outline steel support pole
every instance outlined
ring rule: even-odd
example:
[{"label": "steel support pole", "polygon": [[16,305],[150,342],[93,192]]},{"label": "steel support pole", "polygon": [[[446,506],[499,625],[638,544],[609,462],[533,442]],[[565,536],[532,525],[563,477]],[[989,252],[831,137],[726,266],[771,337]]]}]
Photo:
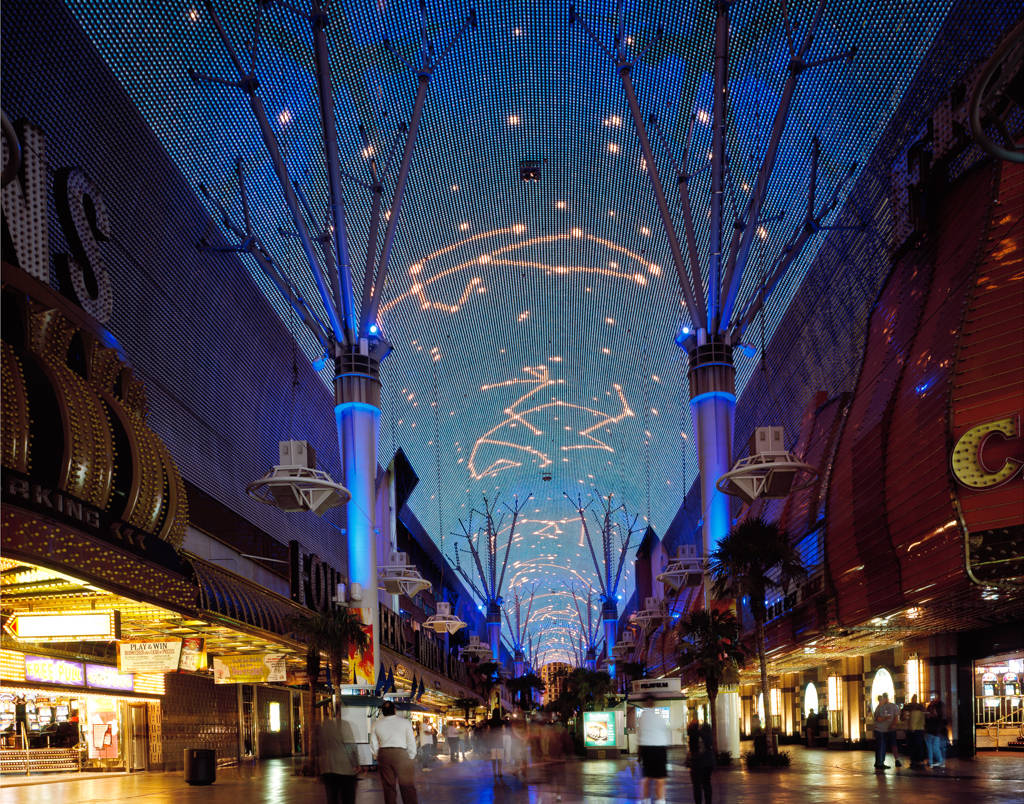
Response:
[{"label": "steel support pole", "polygon": [[707,326],[707,318],[703,299],[694,294],[693,286],[686,271],[684,260],[654,156],[631,78],[631,64],[620,59],[617,65],[636,133],[640,142],[642,154],[655,197],[659,212],[669,244],[673,261],[690,318],[696,328],[703,328]]},{"label": "steel support pole", "polygon": [[324,145],[334,244],[338,262],[336,275],[331,277],[336,302],[340,307],[340,314],[346,344],[353,343],[356,326],[355,311],[343,193],[341,181],[337,128],[329,56],[326,36],[327,14],[322,10],[320,0],[313,0],[311,19]]},{"label": "steel support pole", "polygon": [[713,334],[717,329],[720,298],[722,243],[722,215],[724,195],[725,139],[725,124],[727,89],[727,70],[729,31],[729,18],[727,1],[718,0],[715,33],[714,91],[712,115],[712,144],[709,249],[708,301],[707,310],[709,333]]},{"label": "steel support pole", "polygon": [[372,626],[372,655],[354,668],[356,684],[375,686],[380,663],[380,633],[375,522],[375,505],[377,462],[377,445],[380,415],[380,395],[379,364],[371,358],[354,350],[342,353],[336,360],[335,395],[335,413],[344,484],[353,496],[345,506],[345,527],[349,583],[362,586],[362,599],[356,603],[362,611],[363,620]]},{"label": "steel support pole", "polygon": [[418,88],[398,176],[375,278],[372,288],[364,288],[364,310],[360,325],[363,334],[375,320],[386,278],[390,257],[405,191],[413,153],[431,76],[431,70],[427,68],[418,72]]},{"label": "steel support pole", "polygon": [[247,91],[247,96],[261,132],[262,137],[278,178],[284,199],[293,219],[293,224],[325,308],[334,338],[340,344],[344,339],[344,334],[331,293],[325,284],[312,241],[303,219],[302,213],[276,138],[270,126],[262,99],[252,91]]}]

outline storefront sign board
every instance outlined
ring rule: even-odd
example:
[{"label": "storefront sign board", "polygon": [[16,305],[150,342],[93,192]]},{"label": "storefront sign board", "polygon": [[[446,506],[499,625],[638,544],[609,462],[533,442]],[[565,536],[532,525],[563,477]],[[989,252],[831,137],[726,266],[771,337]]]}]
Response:
[{"label": "storefront sign board", "polygon": [[85,672],[83,663],[43,656],[25,655],[25,681],[30,682],[44,683],[78,687],[84,687],[86,683]]},{"label": "storefront sign board", "polygon": [[114,690],[130,692],[134,692],[134,675],[118,672],[118,669],[112,666],[85,663],[85,675],[86,683],[89,688]]},{"label": "storefront sign board", "polygon": [[118,642],[118,668],[124,673],[160,673],[173,672],[178,669],[182,651],[182,639],[168,639],[166,640],[127,640]]},{"label": "storefront sign board", "polygon": [[278,654],[235,654],[233,655],[215,656],[213,662],[215,684],[286,682],[286,656]]}]

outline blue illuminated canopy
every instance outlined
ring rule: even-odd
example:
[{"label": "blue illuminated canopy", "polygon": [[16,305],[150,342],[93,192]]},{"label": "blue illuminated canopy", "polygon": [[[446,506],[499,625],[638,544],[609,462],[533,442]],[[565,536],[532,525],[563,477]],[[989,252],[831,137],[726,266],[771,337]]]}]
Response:
[{"label": "blue illuminated canopy", "polygon": [[[432,80],[378,322],[395,349],[382,365],[383,394],[379,458],[385,464],[400,446],[422,479],[408,503],[429,531],[440,520],[447,541],[483,494],[535,495],[519,526],[509,568],[510,588],[538,584],[532,627],[543,628],[547,659],[567,658],[576,620],[566,583],[596,584],[576,511],[562,493],[611,492],[663,534],[695,477],[684,355],[673,339],[690,325],[618,79],[610,63],[569,19],[567,3],[479,1],[477,30],[463,38]],[[197,194],[200,184],[241,219],[234,168],[238,156],[247,168],[253,224],[276,261],[312,303],[318,297],[296,241],[277,233],[292,226],[258,132],[241,93],[192,82],[187,70],[230,76],[230,65],[202,3],[68,0],[69,6]],[[765,223],[739,297],[749,297],[805,207],[812,135],[821,140],[820,184],[830,188],[870,154],[948,10],[949,0],[881,2],[829,1],[817,43],[825,54],[856,47],[857,58],[811,71],[801,80],[763,215]],[[345,2],[326,3],[343,170],[365,182],[369,154],[384,154],[411,111],[417,76],[385,48],[385,39],[411,60],[419,47],[416,2]],[[680,149],[690,117],[697,116],[693,162],[709,150],[714,9],[712,0],[637,0],[626,4],[627,29],[640,50],[660,26],[665,34],[632,71],[643,111],[656,114],[671,144]],[[327,192],[309,25],[284,8],[271,6],[263,18],[259,60],[260,90],[290,170],[326,226]],[[743,0],[732,7],[728,149],[731,177],[729,208],[745,205],[790,59],[779,3]],[[771,337],[822,240],[814,238],[765,311],[766,337]],[[215,0],[231,36],[241,44],[252,38],[254,2]],[[352,180],[345,186],[352,243],[367,242],[369,194]],[[463,2],[430,2],[431,34],[445,43],[471,7]],[[707,251],[707,170],[690,180],[700,247]],[[582,0],[576,7],[605,36],[613,29],[613,4],[605,0]],[[285,302],[253,262],[241,258],[284,321],[293,323]],[[321,346],[303,329],[296,338],[328,384],[332,376]],[[796,28],[806,25],[815,3],[789,1]],[[737,357],[739,393],[756,362]],[[635,583],[628,570],[622,585],[627,599]],[[197,219],[196,240],[208,233]]]}]

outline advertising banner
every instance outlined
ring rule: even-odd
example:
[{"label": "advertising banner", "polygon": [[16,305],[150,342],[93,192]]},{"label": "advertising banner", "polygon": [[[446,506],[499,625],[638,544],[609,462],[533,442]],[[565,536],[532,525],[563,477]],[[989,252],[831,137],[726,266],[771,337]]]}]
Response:
[{"label": "advertising banner", "polygon": [[586,748],[614,748],[616,744],[615,719],[615,711],[603,711],[601,712],[584,712],[584,742]]},{"label": "advertising banner", "polygon": [[124,691],[130,692],[134,690],[134,675],[121,673],[113,666],[85,663],[85,674],[87,686],[91,688]]},{"label": "advertising banner", "polygon": [[207,657],[204,638],[200,637],[189,637],[182,640],[182,649],[178,669],[182,671],[195,672],[207,669]]},{"label": "advertising banner", "polygon": [[362,652],[350,647],[349,656],[349,662],[354,674],[353,683],[357,685],[367,685],[372,687],[376,685],[375,659],[373,647],[373,636],[372,613],[371,609],[362,608],[358,610],[363,623],[363,629],[370,638],[366,649]]},{"label": "advertising banner", "polygon": [[235,654],[231,655],[215,656],[213,660],[214,678],[215,684],[285,682],[287,675],[285,656],[280,654]]},{"label": "advertising banner", "polygon": [[125,640],[117,643],[118,669],[124,673],[164,673],[178,670],[182,649],[182,639],[166,639],[164,640]]}]

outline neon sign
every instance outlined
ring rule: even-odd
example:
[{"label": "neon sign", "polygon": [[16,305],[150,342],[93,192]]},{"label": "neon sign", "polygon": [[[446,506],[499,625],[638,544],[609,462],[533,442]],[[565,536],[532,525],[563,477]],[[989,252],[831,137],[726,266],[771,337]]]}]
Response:
[{"label": "neon sign", "polygon": [[1020,438],[1019,415],[1014,415],[1005,418],[981,424],[967,430],[958,440],[951,455],[951,468],[954,475],[961,484],[970,488],[981,490],[995,488],[1010,481],[1020,474],[1024,461],[1014,457],[1006,457],[1000,467],[993,469],[984,461],[984,450],[990,439],[997,435],[1007,440]]}]

